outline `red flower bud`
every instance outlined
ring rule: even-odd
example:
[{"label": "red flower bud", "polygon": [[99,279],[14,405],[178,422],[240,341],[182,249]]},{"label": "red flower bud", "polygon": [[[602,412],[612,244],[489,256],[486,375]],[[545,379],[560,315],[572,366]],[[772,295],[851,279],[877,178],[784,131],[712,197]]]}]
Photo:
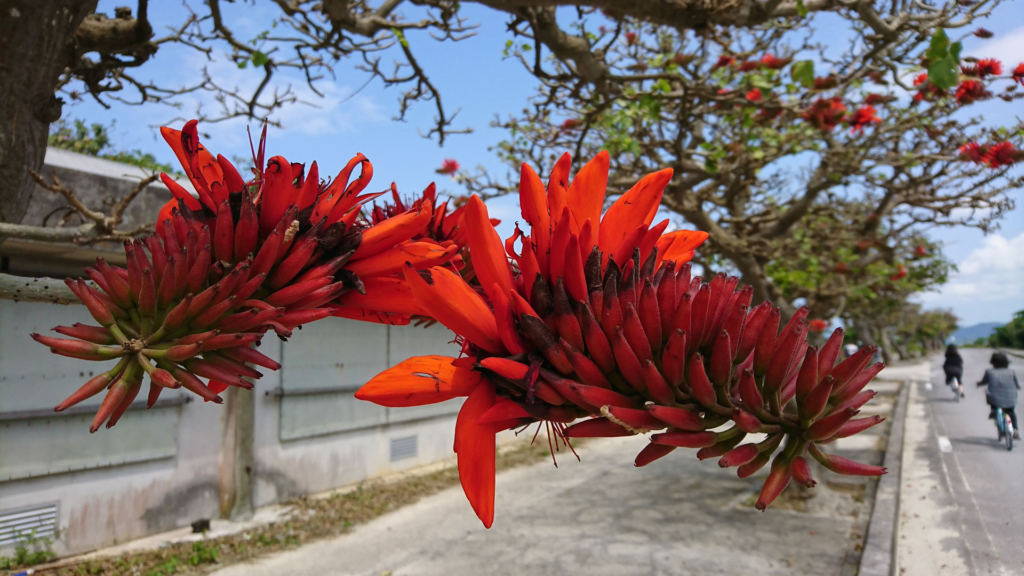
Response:
[{"label": "red flower bud", "polygon": [[742,479],[751,476],[761,469],[771,459],[771,451],[764,451],[759,454],[750,462],[739,466],[737,470],[737,476]]},{"label": "red flower bud", "polygon": [[730,342],[730,334],[723,329],[719,334],[713,348],[709,366],[709,373],[711,381],[718,387],[724,387],[728,385],[731,379],[733,354]]},{"label": "red flower bud", "polygon": [[809,449],[812,456],[825,468],[835,473],[844,475],[865,476],[876,476],[884,474],[887,472],[886,468],[879,466],[875,466],[864,464],[836,455],[822,453],[816,446],[812,444]]},{"label": "red flower bud", "polygon": [[705,371],[703,363],[703,357],[699,354],[694,354],[691,359],[690,364],[689,377],[688,381],[694,397],[703,405],[708,407],[717,405],[717,395]]},{"label": "red flower bud", "polygon": [[775,350],[779,324],[780,320],[780,311],[776,308],[771,308],[768,312],[765,320],[758,336],[757,342],[754,348],[754,372],[756,376],[761,377],[766,373]]},{"label": "red flower bud", "polygon": [[874,426],[885,420],[882,416],[875,415],[864,418],[851,419],[842,426],[834,435],[835,438],[845,438],[857,434]]},{"label": "red flower bud", "polygon": [[636,403],[625,396],[612,390],[592,386],[588,386],[569,380],[569,388],[583,399],[589,404],[596,407],[609,406],[615,406],[627,408],[636,408]]},{"label": "red flower bud", "polygon": [[638,392],[642,393],[646,391],[646,385],[644,381],[642,367],[639,360],[627,341],[625,337],[624,332],[621,328],[617,328],[614,333],[612,340],[612,347],[618,368],[629,384]]},{"label": "red flower bud", "polygon": [[763,512],[782,492],[792,479],[792,474],[790,468],[791,463],[787,461],[780,461],[781,455],[774,460],[772,469],[767,478],[755,506],[758,510]]},{"label": "red flower bud", "polygon": [[834,379],[830,376],[828,376],[817,384],[807,396],[802,401],[798,401],[798,405],[800,417],[807,421],[813,421],[817,419],[825,409],[834,384]]},{"label": "red flower bud", "polygon": [[606,335],[591,312],[589,307],[583,307],[581,314],[581,328],[589,355],[604,373],[610,373],[615,370],[615,360],[611,345]]},{"label": "red flower bud", "polygon": [[636,456],[635,463],[635,467],[642,467],[669,454],[676,449],[676,447],[666,445],[658,444],[651,442]]},{"label": "red flower bud", "polygon": [[754,415],[744,410],[738,408],[734,408],[732,414],[733,419],[736,424],[743,432],[750,433],[759,433],[762,428],[762,422]]},{"label": "red flower bud", "polygon": [[704,421],[698,414],[682,408],[650,404],[645,407],[651,415],[668,425],[686,431],[698,432],[704,430],[706,426]]},{"label": "red flower bud", "polygon": [[805,353],[797,378],[796,385],[796,397],[798,402],[802,402],[818,383],[818,356],[816,348],[810,346]]},{"label": "red flower bud", "polygon": [[662,358],[662,371],[668,383],[674,387],[679,387],[682,383],[684,379],[684,375],[686,359],[686,334],[676,328],[670,336],[664,350]]},{"label": "red flower bud", "polygon": [[668,405],[675,403],[675,394],[661,373],[652,361],[648,360],[644,365],[643,370],[643,376],[645,385],[651,397],[657,402]]},{"label": "red flower bud", "polygon": [[627,428],[641,433],[650,430],[656,430],[663,429],[667,426],[661,421],[653,416],[645,410],[641,409],[624,408],[609,405],[602,408],[601,412],[605,417],[614,422]]},{"label": "red flower bud", "polygon": [[802,456],[798,456],[793,459],[790,468],[794,480],[795,480],[801,485],[807,488],[811,488],[816,485],[816,481],[812,477],[811,471],[808,462]]},{"label": "red flower bud", "polygon": [[844,425],[860,411],[852,408],[848,408],[841,411],[823,418],[817,421],[807,430],[806,435],[811,441],[821,441],[830,438],[836,434],[843,425]]},{"label": "red flower bud", "polygon": [[719,460],[719,466],[724,468],[743,465],[752,461],[760,454],[760,450],[756,444],[746,444],[732,449]]}]

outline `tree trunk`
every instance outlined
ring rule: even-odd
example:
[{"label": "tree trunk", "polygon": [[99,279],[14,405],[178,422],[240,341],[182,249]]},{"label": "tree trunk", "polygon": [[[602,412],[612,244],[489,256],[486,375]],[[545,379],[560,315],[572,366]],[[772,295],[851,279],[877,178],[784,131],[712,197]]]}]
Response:
[{"label": "tree trunk", "polygon": [[255,466],[254,441],[255,393],[235,387],[231,387],[227,390],[223,416],[224,424],[221,446],[220,479],[220,510],[222,519],[243,520],[251,517],[254,510],[254,478]]},{"label": "tree trunk", "polygon": [[7,0],[0,9],[0,100],[0,222],[19,223],[26,212],[35,184],[29,174],[29,169],[42,170],[50,124],[60,118],[63,101],[54,94],[61,74],[75,54],[70,41],[86,16],[95,10],[98,0]]}]

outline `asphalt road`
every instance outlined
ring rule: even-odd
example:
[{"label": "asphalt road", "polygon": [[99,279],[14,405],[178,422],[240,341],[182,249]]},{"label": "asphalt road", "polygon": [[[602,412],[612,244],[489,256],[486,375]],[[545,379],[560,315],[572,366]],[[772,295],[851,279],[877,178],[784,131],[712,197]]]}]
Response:
[{"label": "asphalt road", "polygon": [[[930,385],[918,386],[917,393],[933,435],[918,448],[943,487],[956,514],[947,514],[940,521],[959,533],[959,543],[956,536],[946,538],[943,547],[956,549],[970,574],[1024,575],[1024,443],[1016,442],[1012,452],[1007,452],[1004,444],[997,442],[995,423],[987,418],[988,412],[984,389],[974,385],[983,377],[992,349],[963,349],[965,398],[956,403],[950,388],[945,386],[941,355],[931,362]],[[1024,359],[1011,356],[1011,366],[1024,378]]]}]

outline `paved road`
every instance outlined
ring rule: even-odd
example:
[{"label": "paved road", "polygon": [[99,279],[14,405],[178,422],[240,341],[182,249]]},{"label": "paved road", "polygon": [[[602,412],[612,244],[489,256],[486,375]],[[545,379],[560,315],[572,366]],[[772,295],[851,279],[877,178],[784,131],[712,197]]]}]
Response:
[{"label": "paved road", "polygon": [[548,462],[509,470],[498,477],[495,524],[491,530],[483,530],[458,487],[450,489],[379,518],[348,534],[217,571],[214,576],[277,576],[282,574],[423,576],[506,575],[560,576],[570,574],[604,576],[733,575],[788,576],[795,574],[834,576],[841,574],[855,543],[851,532],[856,520],[848,510],[809,514],[773,509],[761,515],[748,503],[764,478],[741,480],[712,461],[698,462],[691,451],[681,451],[642,469],[632,467],[633,456],[648,442],[644,437],[592,441],[581,448],[582,463],[563,456],[558,470]]},{"label": "paved road", "polygon": [[[930,382],[918,384],[912,391],[904,456],[904,481],[901,491],[900,565],[903,575],[925,574],[1024,575],[1024,444],[1017,444],[1011,453],[997,439],[993,421],[987,419],[988,410],[983,389],[974,386],[987,366],[991,349],[965,349],[960,351],[965,361],[964,377],[966,396],[958,404],[944,381],[941,356],[931,360]],[[1011,357],[1011,367],[1024,377],[1024,360]]]}]

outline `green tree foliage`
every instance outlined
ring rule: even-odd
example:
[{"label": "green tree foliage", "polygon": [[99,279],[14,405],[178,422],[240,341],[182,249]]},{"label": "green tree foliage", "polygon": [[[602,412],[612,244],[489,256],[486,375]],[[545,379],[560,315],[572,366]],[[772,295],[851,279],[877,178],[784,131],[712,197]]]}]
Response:
[{"label": "green tree foliage", "polygon": [[1020,349],[1024,349],[1024,309],[1015,313],[1013,320],[1004,326],[997,328],[993,334],[988,339],[988,346]]},{"label": "green tree foliage", "polygon": [[116,150],[110,136],[115,124],[113,122],[108,126],[98,123],[87,124],[84,120],[76,118],[70,122],[63,119],[52,125],[48,139],[48,146],[82,154],[136,166],[156,172],[176,173],[171,164],[161,163],[151,154],[137,149],[131,150]]}]

